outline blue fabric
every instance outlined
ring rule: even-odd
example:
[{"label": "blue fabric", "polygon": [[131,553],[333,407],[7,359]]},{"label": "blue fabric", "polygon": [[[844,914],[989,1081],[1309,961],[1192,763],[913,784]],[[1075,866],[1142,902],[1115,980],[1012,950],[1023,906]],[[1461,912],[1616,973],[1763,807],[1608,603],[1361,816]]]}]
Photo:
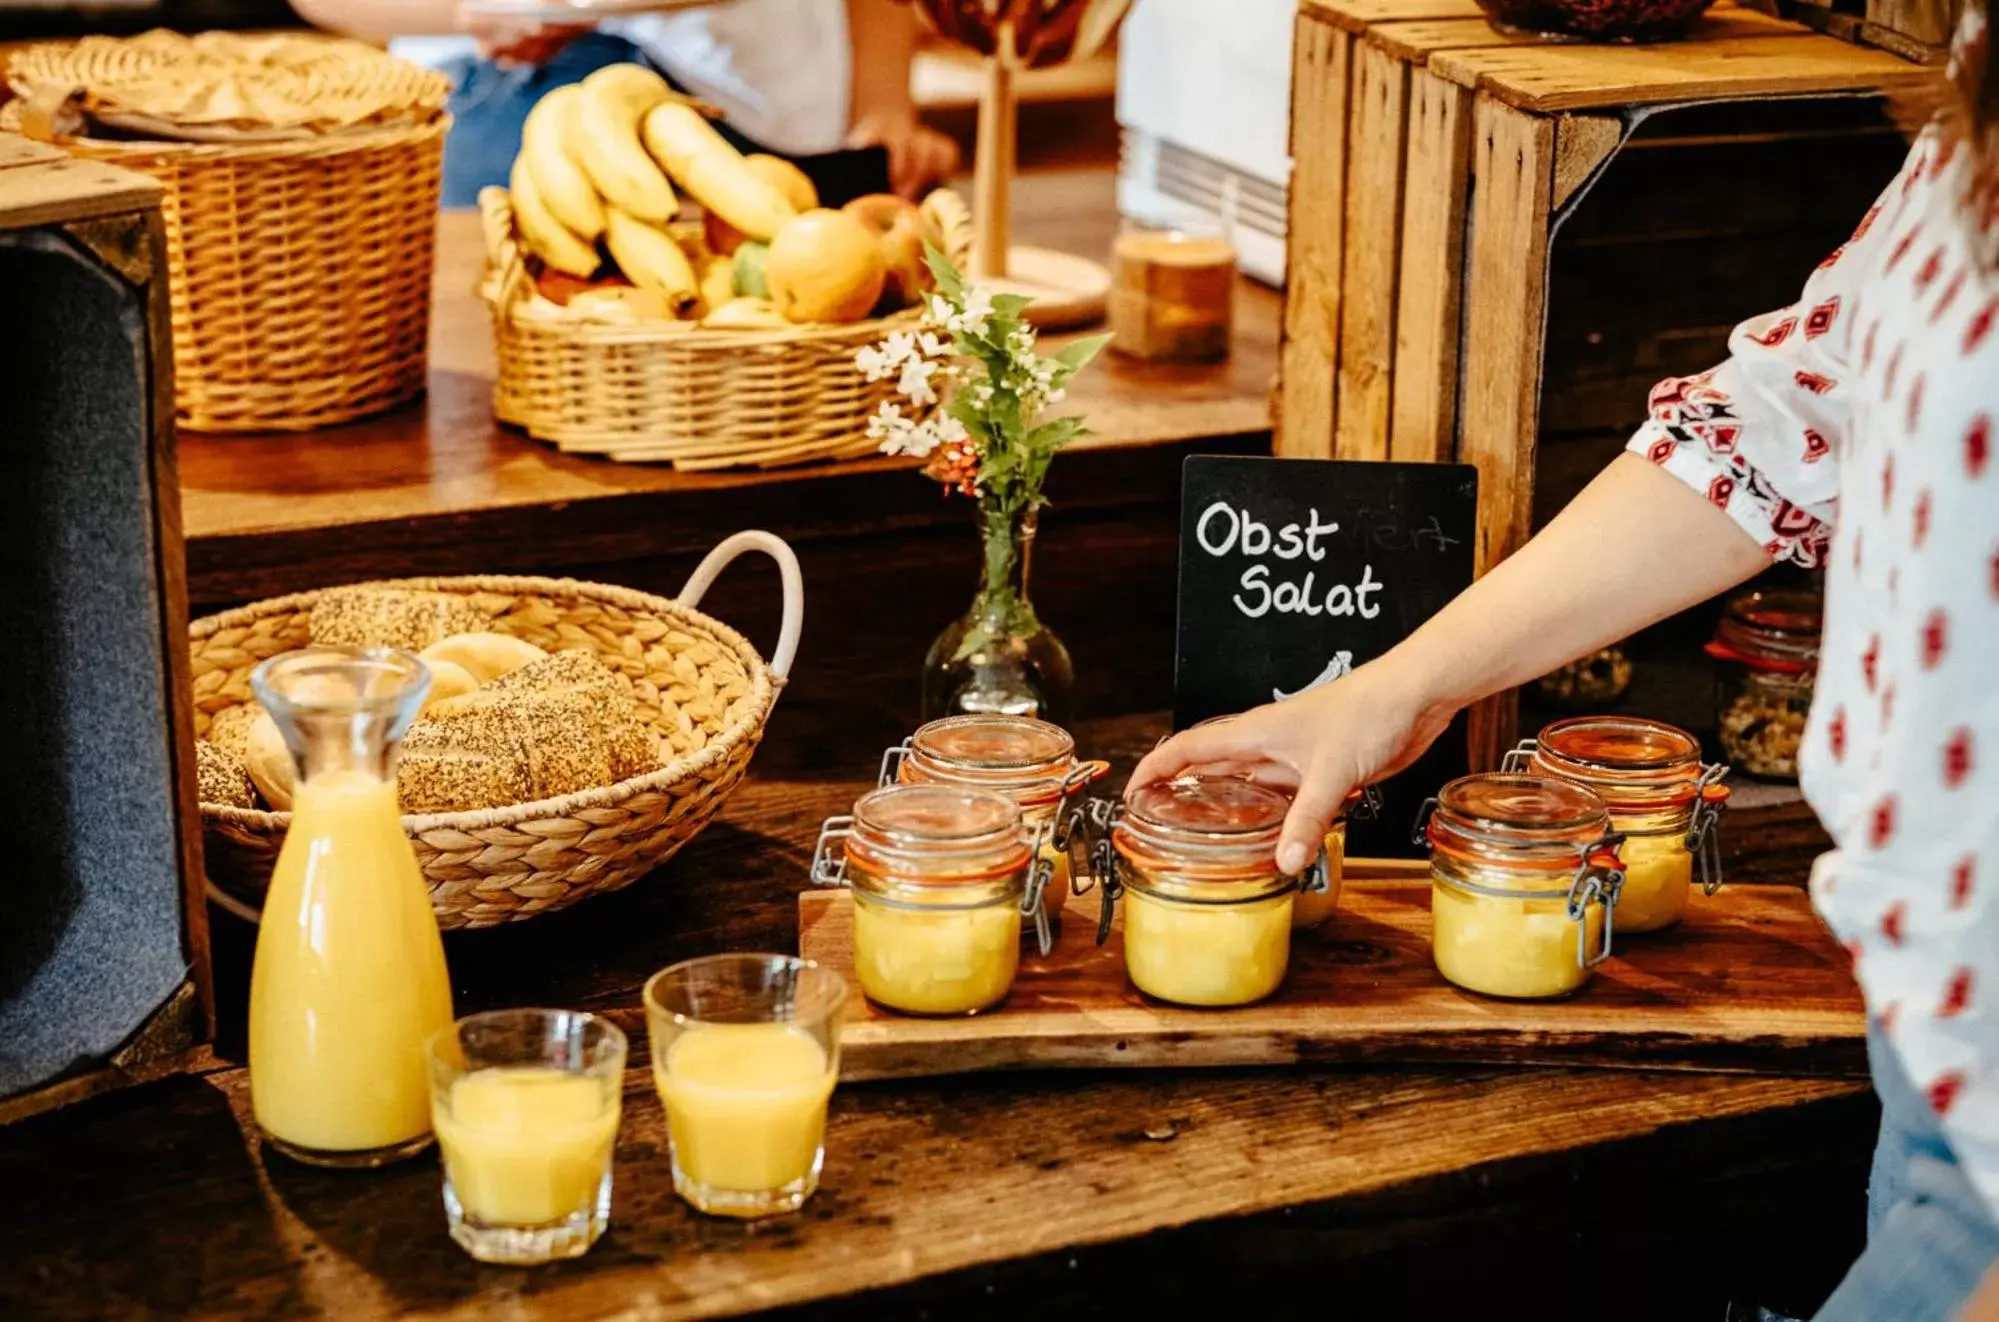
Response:
[{"label": "blue fabric", "polygon": [[1868,1246],[1818,1314],[1816,1322],[1949,1322],[1999,1256],[1999,1231],[1958,1164],[1925,1097],[1909,1082],[1893,1050],[1874,1029],[1869,1036],[1870,1065],[1883,1114],[1868,1190]]},{"label": "blue fabric", "polygon": [[503,67],[489,60],[468,56],[442,66],[456,87],[448,106],[455,120],[445,146],[441,205],[446,208],[475,207],[480,188],[505,185],[518,150],[526,115],[541,97],[557,87],[577,83],[599,69],[621,62],[644,62],[636,46],[622,38],[593,32],[571,41],[544,65]]}]

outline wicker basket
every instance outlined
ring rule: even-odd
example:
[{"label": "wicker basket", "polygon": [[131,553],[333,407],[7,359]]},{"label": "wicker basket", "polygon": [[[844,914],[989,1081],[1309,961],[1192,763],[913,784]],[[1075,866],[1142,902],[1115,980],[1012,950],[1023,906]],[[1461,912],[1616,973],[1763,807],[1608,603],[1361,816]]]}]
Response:
[{"label": "wicker basket", "polygon": [[[187,428],[214,431],[304,430],[350,421],[408,402],[424,390],[442,149],[450,118],[441,110],[450,86],[442,76],[382,57],[356,76],[390,81],[386,92],[413,102],[404,122],[372,123],[268,141],[206,142],[70,137],[57,140],[66,151],[146,172],[163,183],[178,423]],[[129,75],[127,43],[96,38],[71,47],[33,46],[12,57],[9,82],[24,98],[40,88],[112,83]],[[18,102],[0,122],[23,126]]]},{"label": "wicker basket", "polygon": [[685,470],[780,465],[871,455],[877,447],[866,435],[867,421],[880,403],[896,398],[894,381],[868,382],[855,367],[855,353],[897,328],[915,329],[923,320],[917,309],[859,323],[752,331],[627,326],[541,319],[522,314],[536,292],[515,237],[512,212],[504,190],[490,188],[481,199],[488,268],[481,289],[492,307],[498,367],[494,396],[495,416],[567,451],[604,455],[624,461],[668,461]]},{"label": "wicker basket", "polygon": [[[496,618],[495,628],[553,650],[585,647],[632,680],[639,710],[674,751],[669,765],[647,775],[553,799],[485,811],[404,817],[442,928],[477,928],[524,920],[630,884],[659,866],[707,825],[746,770],[794,656],[802,617],[802,591],[797,562],[786,543],[767,533],[747,532],[729,539],[709,555],[674,601],[613,586],[537,578],[493,577],[405,580],[396,585],[466,595]],[[198,734],[223,710],[250,702],[249,676],[257,663],[308,643],[308,620],[317,592],[265,601],[196,621],[190,628]],[[289,824],[290,814],[201,805],[210,894],[224,907],[254,919]],[[755,549],[777,560],[784,584],[784,627],[768,665],[741,636],[695,609],[716,576],[737,557]]]}]

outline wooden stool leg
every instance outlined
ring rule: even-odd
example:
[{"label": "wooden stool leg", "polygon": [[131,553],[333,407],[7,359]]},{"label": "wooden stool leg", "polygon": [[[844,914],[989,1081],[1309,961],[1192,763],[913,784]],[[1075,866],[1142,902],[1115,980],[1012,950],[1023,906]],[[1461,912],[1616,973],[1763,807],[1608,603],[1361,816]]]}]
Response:
[{"label": "wooden stool leg", "polygon": [[1353,37],[1324,21],[1302,13],[1295,24],[1293,90],[1290,149],[1295,162],[1288,195],[1286,292],[1281,367],[1282,391],[1277,410],[1276,451],[1282,456],[1324,458],[1332,456],[1341,289],[1349,76]]}]

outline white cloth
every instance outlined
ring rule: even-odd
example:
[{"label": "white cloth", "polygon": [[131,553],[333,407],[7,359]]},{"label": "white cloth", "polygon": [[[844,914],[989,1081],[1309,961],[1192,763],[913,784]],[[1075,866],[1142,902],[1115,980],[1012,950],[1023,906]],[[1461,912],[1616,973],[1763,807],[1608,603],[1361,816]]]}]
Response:
[{"label": "white cloth", "polygon": [[1706,374],[1661,383],[1631,447],[1705,494],[1778,558],[1825,567],[1825,628],[1813,708],[1800,754],[1800,784],[1837,846],[1814,867],[1813,899],[1851,954],[1871,1011],[1933,1109],[1989,1210],[1999,1217],[1999,276],[1987,259],[1999,237],[1999,216],[1970,214],[1971,156],[1934,127],[1920,136],[1900,174],[1847,242],[1816,269],[1795,306],[1749,320],[1733,332],[1730,360]]},{"label": "white cloth", "polygon": [[[603,21],[600,30],[628,39],[684,87],[721,108],[731,126],[765,147],[791,155],[811,155],[839,149],[849,126],[852,60],[844,0],[733,0],[729,4]],[[477,52],[469,37],[408,37],[391,42],[392,53],[433,67]]]}]

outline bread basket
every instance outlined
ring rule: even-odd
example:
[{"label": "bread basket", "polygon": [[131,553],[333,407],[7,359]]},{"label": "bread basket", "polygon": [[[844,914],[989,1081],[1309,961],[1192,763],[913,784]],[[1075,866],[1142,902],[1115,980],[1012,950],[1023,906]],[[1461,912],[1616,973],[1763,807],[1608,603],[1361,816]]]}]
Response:
[{"label": "bread basket", "polygon": [[917,308],[855,323],[762,330],[705,329],[686,322],[636,326],[537,318],[529,312],[536,290],[515,235],[513,212],[504,189],[487,189],[480,202],[488,262],[481,289],[492,310],[497,361],[494,415],[561,449],[631,461],[667,461],[684,470],[783,465],[872,455],[878,444],[867,436],[867,421],[882,402],[897,398],[893,379],[869,383],[855,365],[855,354],[897,329],[915,330],[925,323]]},{"label": "bread basket", "polygon": [[[177,415],[181,427],[227,432],[316,429],[374,414],[415,398],[425,387],[429,311],[449,80],[359,43],[295,33],[261,37],[209,32],[193,38],[159,31],[130,39],[102,38],[22,48],[6,65],[7,82],[22,100],[0,114],[0,127],[18,128],[82,156],[142,171],[163,184]],[[132,107],[213,81],[227,91],[233,68],[248,94],[226,122],[208,122],[198,102],[165,115],[138,114]],[[258,92],[272,93],[274,105],[258,104]]]},{"label": "bread basket", "polygon": [[[393,585],[469,596],[496,619],[495,628],[552,651],[585,648],[632,681],[637,708],[672,752],[662,769],[609,786],[494,810],[404,817],[442,928],[477,928],[522,921],[628,885],[662,864],[705,827],[744,775],[795,655],[802,621],[802,582],[796,558],[786,543],[769,533],[745,531],[723,542],[697,568],[675,600],[614,586],[530,577],[465,577],[399,580]],[[249,674],[265,658],[307,644],[309,615],[320,593],[308,591],[199,619],[190,628],[197,734],[205,734],[217,713],[252,701]],[[289,824],[289,813],[201,805],[210,895],[222,906],[254,920]],[[708,588],[728,565],[751,550],[768,554],[778,565],[784,593],[781,634],[768,664],[742,636],[697,609]]]}]

